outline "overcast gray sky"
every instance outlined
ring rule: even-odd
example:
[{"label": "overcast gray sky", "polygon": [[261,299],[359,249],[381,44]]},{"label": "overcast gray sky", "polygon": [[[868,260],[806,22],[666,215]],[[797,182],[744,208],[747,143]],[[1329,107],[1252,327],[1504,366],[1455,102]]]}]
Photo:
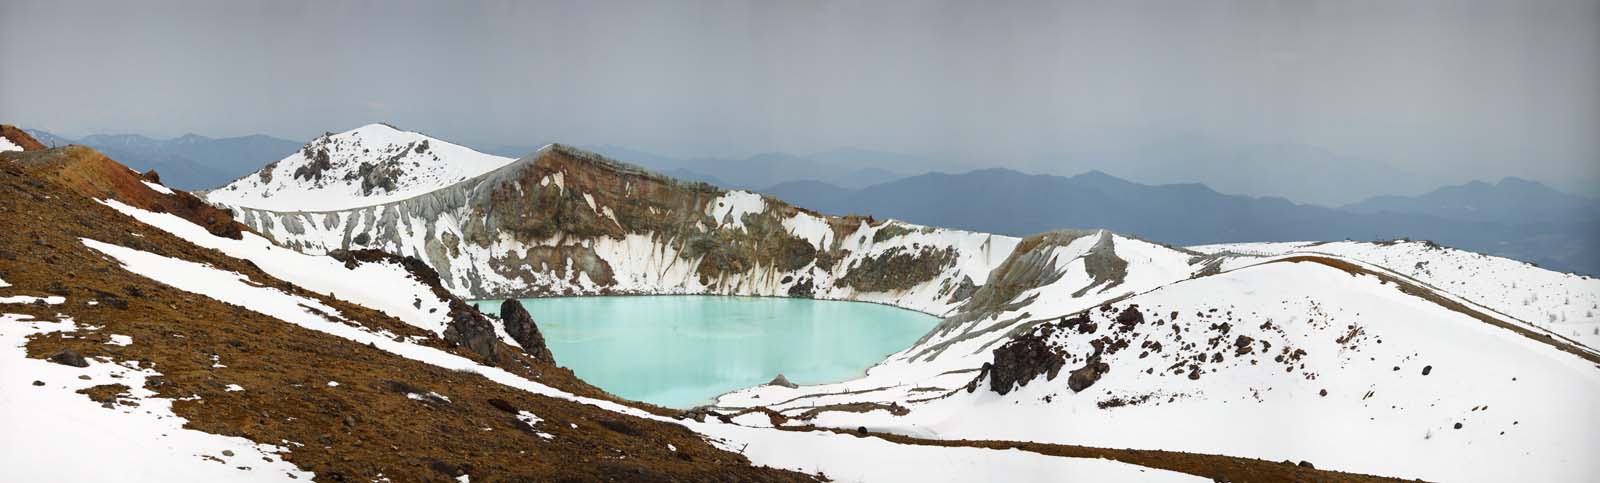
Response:
[{"label": "overcast gray sky", "polygon": [[848,146],[950,159],[931,168],[1004,167],[1066,175],[1095,168],[1142,182],[1204,182],[1223,192],[1285,196],[1300,202],[1341,203],[1380,193],[1412,194],[1449,183],[1520,175],[1579,193],[1600,192],[1600,1],[717,2],[37,1],[0,0],[0,121],[72,135],[131,132],[156,136],[268,134],[297,140],[381,120],[467,144],[609,144],[674,156],[742,156],[769,150],[801,154]]}]

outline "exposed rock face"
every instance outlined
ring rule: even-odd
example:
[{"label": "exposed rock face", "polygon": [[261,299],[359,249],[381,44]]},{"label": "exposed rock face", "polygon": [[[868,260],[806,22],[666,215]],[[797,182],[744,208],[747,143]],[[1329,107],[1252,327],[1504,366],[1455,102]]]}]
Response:
[{"label": "exposed rock face", "polygon": [[499,313],[506,331],[523,349],[528,354],[538,360],[549,362],[554,362],[553,354],[549,350],[542,335],[530,313],[515,299],[508,299],[502,303]]},{"label": "exposed rock face", "polygon": [[867,258],[835,282],[840,286],[848,286],[862,291],[881,292],[904,290],[931,280],[942,272],[955,261],[956,255],[952,249],[938,249],[927,247],[914,251],[895,247],[876,257]]},{"label": "exposed rock face", "polygon": [[993,351],[994,362],[985,366],[984,371],[990,381],[990,389],[1002,395],[1007,394],[1017,386],[1024,386],[1041,375],[1045,375],[1048,380],[1053,380],[1066,363],[1066,354],[1059,353],[1046,342],[1053,330],[1047,330],[1013,338]]},{"label": "exposed rock face", "polygon": [[329,134],[325,135],[316,142],[303,148],[302,153],[310,162],[296,169],[293,174],[293,178],[311,181],[320,181],[326,171],[333,168],[326,145]]}]

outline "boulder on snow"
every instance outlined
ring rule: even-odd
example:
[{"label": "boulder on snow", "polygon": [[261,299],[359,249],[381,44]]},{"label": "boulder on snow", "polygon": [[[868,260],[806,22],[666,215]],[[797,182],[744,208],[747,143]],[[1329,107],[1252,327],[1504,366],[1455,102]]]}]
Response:
[{"label": "boulder on snow", "polygon": [[1007,394],[1016,387],[1024,385],[1041,375],[1047,376],[1047,380],[1054,380],[1065,363],[1065,355],[1056,351],[1045,341],[1053,330],[1047,330],[1046,333],[1035,332],[1018,336],[993,351],[993,363],[989,365],[985,373],[989,377],[991,390],[1002,395]]},{"label": "boulder on snow", "polygon": [[143,173],[141,176],[144,180],[159,184],[161,184],[161,179],[159,174],[156,170],[152,169]]},{"label": "boulder on snow", "polygon": [[553,354],[549,350],[542,335],[530,313],[516,299],[508,299],[502,303],[500,310],[500,317],[505,327],[507,334],[521,346],[525,352],[537,360],[545,362],[554,362]]},{"label": "boulder on snow", "polygon": [[798,385],[791,382],[782,374],[779,374],[766,385],[786,387],[792,389],[800,387]]},{"label": "boulder on snow", "polygon": [[48,360],[55,363],[70,366],[82,368],[88,367],[88,362],[83,356],[70,349],[63,349],[50,356]]},{"label": "boulder on snow", "polygon": [[1100,361],[1097,356],[1088,360],[1084,366],[1071,372],[1068,381],[1069,388],[1075,392],[1080,392],[1094,384],[1104,374],[1109,371],[1109,365]]}]

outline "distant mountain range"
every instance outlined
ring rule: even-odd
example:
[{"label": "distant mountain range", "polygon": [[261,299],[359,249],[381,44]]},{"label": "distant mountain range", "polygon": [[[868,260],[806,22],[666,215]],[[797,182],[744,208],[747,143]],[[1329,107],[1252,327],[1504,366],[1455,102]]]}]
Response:
[{"label": "distant mountain range", "polygon": [[[829,184],[850,188],[860,188],[901,178],[908,173],[924,172],[929,169],[930,160],[917,156],[852,148],[845,148],[804,155],[765,153],[741,159],[707,157],[695,158],[677,158],[608,145],[594,146],[581,147],[609,157],[628,160],[643,167],[684,180],[702,181],[727,189],[758,189],[799,180],[818,180]],[[539,146],[523,145],[502,145],[483,149],[485,153],[516,158],[535,152]]]},{"label": "distant mountain range", "polygon": [[1449,219],[1514,224],[1533,223],[1573,223],[1592,222],[1600,217],[1600,200],[1560,192],[1538,182],[1508,176],[1495,184],[1477,181],[1461,185],[1444,187],[1419,196],[1379,196],[1342,207],[1345,211],[1364,213],[1402,213],[1425,214]]},{"label": "distant mountain range", "polygon": [[38,130],[26,131],[46,146],[60,146],[75,144],[91,147],[136,170],[144,171],[153,169],[160,173],[165,184],[183,190],[201,190],[220,186],[299,150],[303,143],[258,134],[238,137],[214,138],[192,134],[170,139],[155,139],[136,134],[94,135],[73,139]]},{"label": "distant mountain range", "polygon": [[1558,192],[1542,184],[1513,178],[1492,184],[1478,182],[1445,188],[1417,197],[1381,197],[1339,209],[1291,202],[1282,198],[1226,195],[1199,184],[1142,185],[1096,171],[1069,177],[1027,174],[1007,169],[985,169],[959,174],[931,173],[855,189],[813,181],[783,183],[764,189],[764,193],[830,214],[860,214],[899,219],[915,223],[1021,236],[1059,228],[1103,228],[1168,243],[1187,245],[1259,241],[1427,239],[1455,247],[1527,261],[1549,268],[1585,274],[1600,274],[1600,215],[1594,200]]}]

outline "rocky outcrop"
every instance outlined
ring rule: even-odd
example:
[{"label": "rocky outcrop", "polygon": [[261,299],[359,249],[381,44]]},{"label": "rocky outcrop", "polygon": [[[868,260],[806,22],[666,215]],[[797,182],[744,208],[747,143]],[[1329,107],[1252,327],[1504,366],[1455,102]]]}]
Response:
[{"label": "rocky outcrop", "polygon": [[538,360],[546,362],[554,362],[553,356],[547,347],[543,336],[530,313],[515,299],[508,299],[502,303],[499,312],[500,318],[509,336],[519,344],[526,353]]},{"label": "rocky outcrop", "polygon": [[480,357],[492,365],[499,363],[499,356],[498,352],[499,340],[492,323],[474,309],[468,307],[464,310],[460,310],[453,307],[448,315],[450,319],[443,334],[444,340],[454,345],[463,347]]},{"label": "rocky outcrop", "polygon": [[1097,357],[1091,357],[1084,366],[1071,372],[1068,381],[1068,385],[1071,390],[1075,392],[1081,392],[1094,384],[1104,373],[1109,372],[1110,366],[1102,361]]},{"label": "rocky outcrop", "polygon": [[448,321],[443,336],[444,340],[453,345],[463,347],[491,364],[498,364],[500,359],[498,351],[499,339],[492,322],[479,311],[444,288],[436,271],[415,257],[404,257],[373,249],[357,250],[338,250],[330,252],[329,256],[344,263],[347,268],[353,268],[364,263],[392,263],[401,266],[415,279],[430,287],[434,295],[449,304]]},{"label": "rocky outcrop", "polygon": [[956,254],[953,249],[945,248],[923,247],[914,251],[895,246],[878,256],[865,258],[860,264],[851,267],[847,274],[836,281],[837,286],[848,286],[862,291],[877,292],[886,292],[904,290],[932,280],[956,261]]},{"label": "rocky outcrop", "polygon": [[993,351],[993,362],[985,365],[979,378],[987,377],[990,383],[990,389],[1003,396],[1017,387],[1026,385],[1043,374],[1047,380],[1054,380],[1066,362],[1066,354],[1058,352],[1046,341],[1054,330],[1046,330],[1013,338]]}]

